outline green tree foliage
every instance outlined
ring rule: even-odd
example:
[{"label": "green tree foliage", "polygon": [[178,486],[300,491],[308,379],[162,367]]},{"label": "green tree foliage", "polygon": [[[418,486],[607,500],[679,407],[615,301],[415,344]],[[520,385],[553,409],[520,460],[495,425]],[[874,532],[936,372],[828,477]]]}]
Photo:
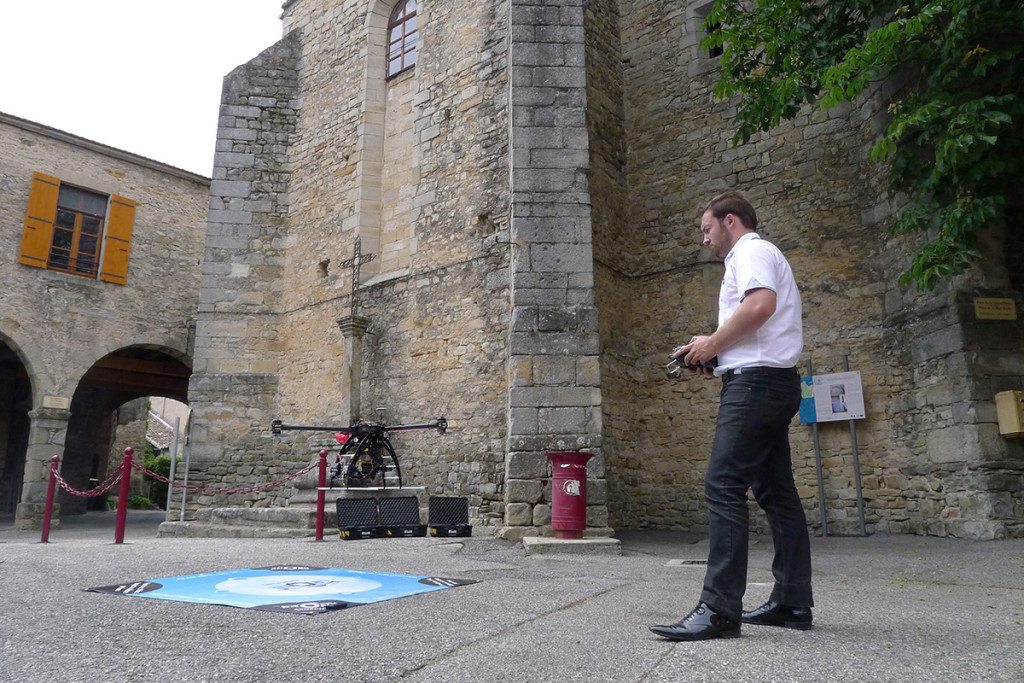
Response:
[{"label": "green tree foliage", "polygon": [[737,142],[745,142],[758,131],[766,131],[797,114],[805,103],[828,107],[857,98],[873,82],[890,76],[901,86],[889,107],[889,124],[870,152],[875,161],[890,163],[891,190],[904,194],[908,201],[892,227],[895,233],[924,232],[929,237],[900,280],[927,289],[962,272],[980,256],[976,234],[1003,216],[1008,196],[1019,200],[1024,156],[1024,4],[1019,0],[939,0],[928,2],[881,0],[716,0],[705,25],[710,31],[703,46],[723,48],[721,75],[714,92],[720,99],[739,95]]}]

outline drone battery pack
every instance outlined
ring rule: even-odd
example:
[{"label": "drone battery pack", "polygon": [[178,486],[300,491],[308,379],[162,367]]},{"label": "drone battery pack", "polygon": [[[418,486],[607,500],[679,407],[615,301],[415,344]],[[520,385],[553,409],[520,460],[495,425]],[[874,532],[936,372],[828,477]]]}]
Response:
[{"label": "drone battery pack", "polygon": [[455,524],[453,525],[429,525],[429,535],[432,537],[472,537],[472,526],[468,524]]}]

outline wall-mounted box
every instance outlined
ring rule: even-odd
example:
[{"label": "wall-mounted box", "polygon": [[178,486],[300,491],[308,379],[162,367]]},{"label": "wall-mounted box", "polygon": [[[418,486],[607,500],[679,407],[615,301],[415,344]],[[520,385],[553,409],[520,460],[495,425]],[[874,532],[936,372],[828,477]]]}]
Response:
[{"label": "wall-mounted box", "polygon": [[999,430],[1001,435],[1008,437],[1024,437],[1024,391],[1018,390],[998,392],[995,396]]}]

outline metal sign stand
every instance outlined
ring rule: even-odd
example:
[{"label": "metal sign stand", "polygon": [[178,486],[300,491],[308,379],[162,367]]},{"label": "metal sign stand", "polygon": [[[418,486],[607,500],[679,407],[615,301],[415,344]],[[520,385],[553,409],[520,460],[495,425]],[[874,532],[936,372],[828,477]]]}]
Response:
[{"label": "metal sign stand", "polygon": [[[855,487],[859,521],[859,532],[861,536],[867,536],[865,524],[865,506],[863,496],[856,425],[856,420],[850,419],[849,423],[851,442]],[[828,536],[823,469],[818,425],[817,421],[811,423],[818,484],[819,498],[819,511],[821,528],[823,538]],[[808,376],[813,378],[814,374],[812,361],[808,359],[807,366]],[[843,355],[844,372],[849,372],[849,360],[848,355]]]},{"label": "metal sign stand", "polygon": [[[862,488],[857,435],[855,420],[851,419],[849,424],[851,439],[852,453],[856,493],[859,517],[859,530],[861,536],[866,536],[864,502]],[[844,371],[849,372],[849,359],[847,354],[843,356]]]},{"label": "metal sign stand", "polygon": [[[825,494],[823,477],[823,473],[818,426],[817,421],[811,424],[815,458],[819,495],[819,507],[820,523],[823,537],[828,537],[827,522],[827,516],[825,502]],[[809,358],[807,363],[808,373],[808,377],[813,377],[813,366],[812,362]]]}]

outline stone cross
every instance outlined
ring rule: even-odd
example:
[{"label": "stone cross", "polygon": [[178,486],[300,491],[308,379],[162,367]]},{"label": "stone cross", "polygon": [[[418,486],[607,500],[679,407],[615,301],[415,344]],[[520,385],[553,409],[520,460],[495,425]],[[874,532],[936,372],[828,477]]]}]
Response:
[{"label": "stone cross", "polygon": [[342,417],[349,425],[359,417],[360,407],[362,364],[362,340],[370,321],[358,315],[358,292],[360,284],[360,271],[363,264],[368,263],[376,258],[376,254],[362,254],[361,249],[361,239],[357,237],[353,250],[353,256],[339,264],[341,268],[352,268],[350,314],[337,321],[344,338],[344,349],[343,364],[341,376],[343,403],[341,407]]},{"label": "stone cross", "polygon": [[360,284],[360,274],[361,266],[372,261],[376,258],[376,254],[362,254],[361,249],[361,238],[357,237],[355,243],[352,257],[338,264],[340,268],[352,268],[351,300],[350,307],[350,315],[355,318],[358,314],[357,312],[358,306],[358,291]]}]

